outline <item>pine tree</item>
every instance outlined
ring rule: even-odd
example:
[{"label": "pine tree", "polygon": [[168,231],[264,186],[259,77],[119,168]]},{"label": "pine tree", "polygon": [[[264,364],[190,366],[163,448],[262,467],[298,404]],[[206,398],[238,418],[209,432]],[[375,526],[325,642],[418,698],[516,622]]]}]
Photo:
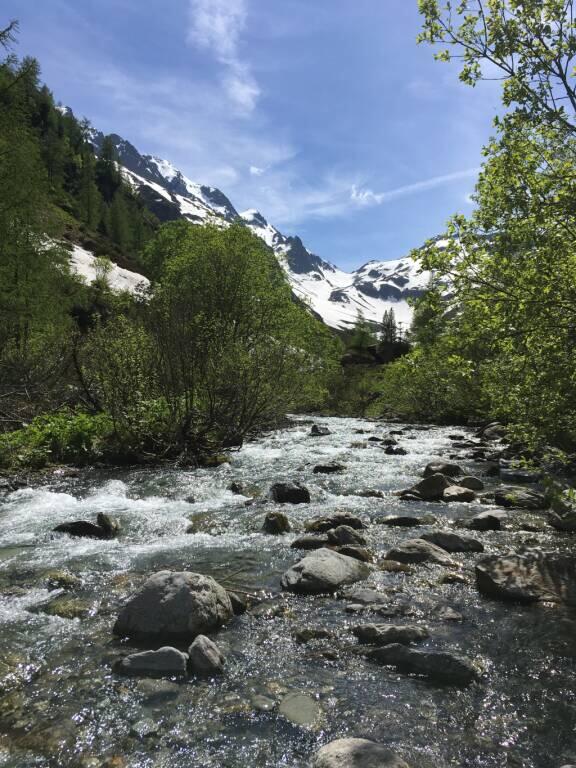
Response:
[{"label": "pine tree", "polygon": [[110,234],[115,243],[119,246],[122,251],[126,251],[130,250],[132,243],[132,234],[129,219],[128,210],[121,187],[117,191],[113,199],[110,209]]},{"label": "pine tree", "polygon": [[94,157],[91,151],[86,148],[82,154],[81,161],[80,178],[78,195],[79,211],[80,218],[87,224],[90,229],[96,229],[101,218],[102,201],[100,193],[96,184],[95,163]]},{"label": "pine tree", "polygon": [[381,343],[391,345],[395,343],[398,339],[398,330],[395,318],[394,310],[391,308],[384,311],[384,313],[381,328]]},{"label": "pine tree", "polygon": [[96,164],[96,177],[99,190],[106,203],[111,203],[116,193],[122,182],[121,175],[118,169],[115,147],[110,136],[104,138],[99,158]]}]

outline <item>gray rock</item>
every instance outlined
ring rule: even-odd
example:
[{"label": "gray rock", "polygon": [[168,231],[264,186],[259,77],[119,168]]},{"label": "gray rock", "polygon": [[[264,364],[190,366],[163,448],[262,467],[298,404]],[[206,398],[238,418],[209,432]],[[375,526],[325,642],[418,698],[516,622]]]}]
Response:
[{"label": "gray rock", "polygon": [[576,557],[534,550],[521,553],[487,557],[476,564],[476,582],[478,590],[484,595],[502,600],[529,603],[541,600],[564,603],[571,606],[576,605]]},{"label": "gray rock", "polygon": [[283,574],[281,584],[284,589],[298,593],[308,594],[333,592],[341,587],[367,578],[370,572],[369,567],[358,560],[326,549],[319,549],[309,554]]},{"label": "gray rock", "polygon": [[307,488],[298,483],[276,483],[271,487],[270,492],[271,498],[278,503],[288,503],[297,504],[310,502],[310,493]]},{"label": "gray rock", "polygon": [[437,460],[439,461],[434,461],[427,464],[424,470],[424,479],[438,473],[451,478],[457,477],[463,475],[464,473],[460,466],[456,464]]},{"label": "gray rock", "polygon": [[290,522],[285,514],[281,512],[269,512],[265,517],[262,530],[266,533],[276,535],[287,533],[291,530]]},{"label": "gray rock", "polygon": [[444,491],[453,484],[451,482],[446,475],[435,473],[429,475],[411,488],[408,492],[415,493],[424,500],[431,501],[436,501],[441,499]]},{"label": "gray rock", "polygon": [[327,534],[328,540],[332,545],[341,545],[362,546],[366,544],[366,538],[351,527],[346,525],[341,525],[336,528],[329,530]]},{"label": "gray rock", "polygon": [[445,652],[437,652],[417,650],[400,644],[393,644],[367,651],[367,657],[371,660],[379,663],[396,667],[401,672],[423,675],[433,681],[442,684],[465,686],[479,679],[479,672],[468,658]]},{"label": "gray rock", "polygon": [[241,596],[234,592],[227,590],[228,596],[230,600],[232,607],[234,615],[240,615],[244,614],[247,610],[248,606],[247,601]]},{"label": "gray rock", "polygon": [[432,562],[444,565],[454,565],[454,562],[445,550],[421,538],[417,538],[404,541],[394,548],[389,551],[386,555],[386,559],[393,560],[404,563],[415,563]]},{"label": "gray rock", "polygon": [[499,473],[502,480],[509,483],[531,484],[539,482],[542,478],[543,473],[541,472],[510,467],[501,467]]},{"label": "gray rock", "polygon": [[328,546],[329,542],[327,537],[316,535],[305,535],[294,540],[291,544],[291,548],[307,550],[315,550]]},{"label": "gray rock", "polygon": [[500,439],[506,436],[507,432],[507,428],[499,422],[492,422],[477,432],[475,436],[484,438],[487,440],[493,440]]},{"label": "gray rock", "polygon": [[425,639],[429,636],[428,630],[424,627],[413,625],[366,624],[368,625],[358,625],[352,628],[352,632],[358,639],[360,643],[380,646],[385,645],[398,643],[407,645],[413,642]]},{"label": "gray rock", "polygon": [[549,512],[548,523],[555,529],[563,532],[576,533],[576,508],[563,513],[558,513],[553,510]]},{"label": "gray rock", "polygon": [[385,455],[407,455],[408,451],[404,448],[400,446],[395,447],[393,446],[388,446],[384,449]]},{"label": "gray rock", "polygon": [[118,535],[120,528],[119,523],[103,513],[97,514],[97,522],[93,523],[89,521],[74,521],[57,525],[53,530],[55,532],[64,533],[74,537],[83,537],[101,539],[111,539]]},{"label": "gray rock", "polygon": [[416,527],[424,524],[420,518],[406,515],[389,515],[381,518],[376,518],[374,522],[381,525],[396,527]]},{"label": "gray rock", "polygon": [[457,552],[483,552],[484,548],[481,542],[469,536],[461,536],[451,532],[436,531],[422,534],[421,539],[431,543],[450,553]]},{"label": "gray rock", "polygon": [[292,692],[285,695],[280,704],[279,709],[279,714],[298,725],[309,727],[315,725],[321,714],[321,708],[319,702],[310,696],[306,694],[298,692]]},{"label": "gray rock", "polygon": [[160,571],[149,578],[138,593],[125,605],[118,617],[113,630],[116,635],[149,638],[192,638],[202,633],[216,629],[228,621],[233,615],[232,605],[227,591],[211,577],[191,572],[180,572]]},{"label": "gray rock", "polygon": [[443,501],[449,503],[453,502],[460,503],[466,503],[473,502],[476,498],[476,493],[472,490],[468,488],[456,485],[454,485],[447,488],[443,491],[442,498]]},{"label": "gray rock", "polygon": [[500,530],[502,522],[507,519],[507,514],[503,512],[493,511],[486,511],[476,515],[469,520],[465,522],[466,527],[472,530],[481,531],[489,531]]},{"label": "gray rock", "polygon": [[351,557],[366,563],[372,562],[373,556],[369,550],[363,547],[351,545],[343,545],[335,548],[338,553]]},{"label": "gray rock", "polygon": [[344,525],[348,526],[356,530],[360,530],[366,527],[360,518],[349,513],[345,512],[341,512],[329,517],[322,518],[312,521],[305,526],[307,532],[320,533],[325,533],[331,529]]},{"label": "gray rock", "polygon": [[517,508],[533,510],[545,509],[548,505],[544,494],[523,488],[509,487],[501,487],[495,491],[494,495],[495,503],[506,508],[514,507]]},{"label": "gray rock", "polygon": [[484,484],[479,478],[472,476],[464,476],[458,480],[458,484],[460,487],[467,488],[474,491],[482,491],[484,488]]},{"label": "gray rock", "polygon": [[197,675],[214,675],[222,673],[225,663],[225,657],[214,642],[204,635],[198,635],[188,649],[190,670]]},{"label": "gray rock", "polygon": [[312,759],[311,768],[411,768],[399,756],[383,745],[366,739],[350,738],[345,738],[333,741],[321,748]]},{"label": "gray rock", "polygon": [[120,674],[131,676],[156,677],[185,677],[187,672],[188,655],[175,648],[166,646],[156,650],[149,650],[129,655],[117,661],[114,665],[114,671]]},{"label": "gray rock", "polygon": [[314,424],[311,429],[310,436],[318,437],[321,436],[327,436],[331,434],[331,432],[328,427],[323,426]]},{"label": "gray rock", "polygon": [[313,470],[314,474],[330,474],[342,472],[346,467],[343,465],[335,462],[323,465],[316,465]]}]

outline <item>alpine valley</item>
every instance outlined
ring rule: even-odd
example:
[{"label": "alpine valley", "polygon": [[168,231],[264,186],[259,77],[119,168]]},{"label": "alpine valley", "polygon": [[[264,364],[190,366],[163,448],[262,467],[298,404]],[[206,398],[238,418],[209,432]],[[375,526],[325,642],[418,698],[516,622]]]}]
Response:
[{"label": "alpine valley", "polygon": [[[298,236],[283,235],[255,208],[239,213],[226,195],[218,189],[193,182],[167,160],[141,153],[128,141],[113,133],[111,137],[123,173],[148,208],[163,222],[184,218],[198,224],[210,222],[226,226],[239,218],[272,249],[285,272],[295,295],[330,327],[340,330],[351,329],[361,315],[366,321],[380,323],[385,310],[393,309],[399,326],[408,329],[413,313],[408,299],[421,295],[429,283],[430,273],[421,270],[416,262],[408,257],[395,260],[376,260],[368,262],[352,272],[346,272],[308,250]],[[119,288],[132,288],[146,279],[115,266],[109,276],[111,283]],[[90,253],[75,245],[72,256],[72,262],[77,271],[89,279],[94,272]],[[103,133],[91,127],[89,137],[98,155],[105,137]],[[68,108],[59,108],[64,112],[69,112]]]}]

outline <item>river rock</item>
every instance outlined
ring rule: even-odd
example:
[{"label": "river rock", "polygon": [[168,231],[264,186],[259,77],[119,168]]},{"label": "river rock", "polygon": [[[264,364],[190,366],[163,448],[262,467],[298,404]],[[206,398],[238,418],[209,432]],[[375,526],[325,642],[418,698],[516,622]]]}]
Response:
[{"label": "river rock", "polygon": [[431,543],[450,553],[457,552],[483,552],[484,548],[481,542],[471,537],[459,535],[451,532],[437,531],[422,534],[421,539]]},{"label": "river rock", "polygon": [[158,677],[185,677],[187,672],[188,655],[172,647],[166,646],[156,650],[149,650],[129,655],[115,662],[114,671],[120,674],[131,676]]},{"label": "river rock", "polygon": [[442,498],[443,501],[448,503],[453,502],[466,503],[473,502],[476,498],[476,493],[471,489],[457,485],[454,485],[447,488],[443,491]]},{"label": "river rock", "polygon": [[369,550],[363,547],[351,545],[343,545],[335,548],[338,553],[351,557],[366,563],[372,562],[373,556]]},{"label": "river rock", "polygon": [[358,560],[324,548],[312,552],[286,571],[282,577],[281,582],[283,589],[294,592],[308,594],[333,592],[341,587],[367,578],[370,572],[369,567]]},{"label": "river rock", "polygon": [[425,468],[423,473],[424,479],[435,474],[441,474],[446,477],[450,477],[452,478],[464,475],[464,473],[460,466],[456,464],[439,460],[428,463]]},{"label": "river rock", "polygon": [[384,745],[366,739],[352,738],[343,738],[331,742],[320,749],[312,759],[311,768],[411,768],[408,764]]},{"label": "river rock", "polygon": [[486,511],[476,515],[464,523],[469,529],[479,531],[489,531],[500,530],[502,522],[507,519],[507,514],[503,512],[493,511]]},{"label": "river rock", "polygon": [[306,532],[315,533],[325,533],[332,529],[345,525],[356,530],[360,530],[366,527],[361,519],[347,512],[341,512],[329,517],[320,518],[305,525]]},{"label": "river rock", "polygon": [[472,476],[464,476],[458,480],[458,486],[469,489],[473,491],[482,491],[484,488],[484,484],[479,478]]},{"label": "river rock", "polygon": [[451,481],[443,474],[439,473],[435,473],[429,475],[418,483],[408,490],[408,493],[414,493],[422,499],[426,501],[437,501],[441,499],[444,491],[452,485]]},{"label": "river rock", "polygon": [[313,470],[313,474],[330,474],[342,472],[346,467],[343,465],[335,462],[323,465],[316,465]]},{"label": "river rock", "polygon": [[227,591],[211,577],[191,572],[182,572],[160,571],[149,578],[138,593],[125,605],[118,617],[113,630],[116,635],[142,637],[193,638],[200,634],[217,629],[233,617],[232,605]]},{"label": "river rock", "polygon": [[455,565],[454,561],[450,558],[447,552],[443,549],[434,544],[427,541],[421,538],[407,540],[401,543],[386,554],[386,559],[393,560],[404,563],[415,563],[432,562],[444,565]]},{"label": "river rock", "polygon": [[511,467],[505,467],[501,466],[499,473],[502,480],[509,483],[532,484],[539,482],[542,478],[543,474],[542,472]]},{"label": "river rock", "polygon": [[290,546],[295,549],[311,550],[315,550],[329,546],[329,541],[327,537],[316,535],[304,535],[294,540]]},{"label": "river rock", "polygon": [[468,658],[450,653],[419,650],[397,643],[367,651],[367,657],[371,660],[379,663],[396,667],[399,671],[414,674],[424,675],[434,682],[451,685],[465,686],[479,679],[479,672]]},{"label": "river rock", "polygon": [[366,625],[358,625],[352,628],[352,633],[356,636],[360,643],[380,646],[398,643],[407,645],[413,642],[425,639],[429,636],[428,630],[424,627],[413,625],[368,624]]},{"label": "river rock", "polygon": [[387,446],[384,450],[386,455],[407,455],[408,451],[402,447]]},{"label": "river rock", "polygon": [[311,429],[310,436],[316,437],[323,436],[327,436],[331,434],[331,432],[328,427],[323,426],[314,424]]},{"label": "river rock", "polygon": [[279,707],[279,714],[300,726],[311,727],[318,721],[322,711],[319,703],[317,700],[306,694],[298,692],[290,692],[284,696]]},{"label": "river rock", "polygon": [[366,538],[348,525],[339,525],[338,527],[329,530],[327,533],[328,540],[330,544],[343,546],[345,545],[358,546],[362,546],[366,544]]},{"label": "river rock", "polygon": [[563,513],[559,513],[553,510],[549,512],[548,523],[557,530],[572,533],[576,533],[576,509],[572,509]]},{"label": "river rock", "polygon": [[96,523],[83,520],[59,524],[52,530],[55,532],[64,533],[76,537],[83,537],[101,539],[111,539],[118,535],[120,527],[118,522],[103,513],[98,513]]},{"label": "river rock", "polygon": [[198,635],[188,649],[189,663],[190,668],[193,673],[199,675],[211,675],[222,674],[225,662],[225,657],[214,642],[204,635]]},{"label": "river rock", "polygon": [[476,437],[482,437],[488,440],[496,440],[505,437],[507,433],[507,428],[499,422],[492,422],[476,432]]},{"label": "river rock", "polygon": [[521,553],[487,557],[476,564],[476,583],[479,591],[487,596],[503,600],[530,603],[540,600],[565,603],[572,606],[576,605],[576,557],[534,550]]},{"label": "river rock", "polygon": [[503,507],[508,508],[512,507],[531,510],[545,509],[548,505],[544,494],[536,491],[523,488],[509,487],[502,487],[495,490],[494,497],[496,504]]},{"label": "river rock", "polygon": [[269,512],[265,517],[262,529],[265,533],[276,535],[287,533],[291,530],[290,522],[285,514],[281,512]]},{"label": "river rock", "polygon": [[271,487],[270,492],[271,498],[278,503],[286,503],[297,504],[310,502],[310,493],[307,488],[298,483],[276,483]]},{"label": "river rock", "polygon": [[394,527],[416,527],[424,524],[420,518],[406,515],[389,515],[384,517],[377,518],[373,521],[378,524]]},{"label": "river rock", "polygon": [[394,438],[386,438],[382,440],[381,439],[382,444],[386,446],[390,447],[398,445],[398,441]]},{"label": "river rock", "polygon": [[234,615],[241,615],[245,613],[248,608],[248,604],[246,600],[241,596],[235,592],[226,590],[231,603]]}]

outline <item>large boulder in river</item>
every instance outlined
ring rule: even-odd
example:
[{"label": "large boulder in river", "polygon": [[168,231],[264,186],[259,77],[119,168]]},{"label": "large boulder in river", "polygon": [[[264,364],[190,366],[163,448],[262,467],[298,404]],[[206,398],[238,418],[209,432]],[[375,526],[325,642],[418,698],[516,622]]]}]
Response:
[{"label": "large boulder in river", "polygon": [[547,500],[544,494],[533,490],[529,490],[525,488],[509,487],[503,487],[496,489],[494,495],[495,503],[500,506],[507,508],[512,507],[531,510],[536,510],[545,509],[548,505]]},{"label": "large boulder in river", "polygon": [[448,552],[483,552],[484,548],[481,542],[469,536],[462,536],[451,532],[439,531],[430,532],[422,534],[421,539],[435,545]]},{"label": "large boulder in river", "polygon": [[160,571],[149,578],[138,593],[125,605],[118,617],[113,630],[116,635],[143,638],[156,638],[191,639],[200,634],[217,629],[233,617],[233,609],[228,592],[211,577],[191,572],[182,572]]},{"label": "large boulder in river", "polygon": [[111,539],[118,535],[120,528],[119,523],[104,513],[98,513],[96,523],[83,520],[59,524],[52,530],[55,532],[64,533],[76,537],[83,537],[101,539]]},{"label": "large boulder in river", "polygon": [[445,652],[422,651],[399,644],[391,644],[368,651],[367,656],[370,660],[386,665],[394,666],[401,672],[422,675],[437,683],[450,685],[465,686],[479,679],[480,673],[468,658]]},{"label": "large boulder in river", "polygon": [[283,589],[298,593],[309,594],[334,592],[341,587],[367,578],[371,569],[363,562],[324,548],[312,552],[286,571],[282,577],[281,582]]},{"label": "large boulder in river", "polygon": [[308,489],[299,483],[277,483],[271,486],[270,492],[271,498],[278,503],[286,503],[297,504],[310,502],[310,493]]},{"label": "large boulder in river", "polygon": [[576,557],[535,550],[501,556],[496,555],[482,559],[476,566],[476,581],[478,589],[484,595],[503,600],[529,603],[541,600],[564,603],[576,607]]},{"label": "large boulder in river", "polygon": [[291,530],[290,522],[285,514],[281,512],[269,512],[265,517],[262,530],[266,533],[276,535],[287,533]]},{"label": "large boulder in river", "polygon": [[366,739],[354,738],[343,738],[331,742],[320,749],[313,758],[310,768],[410,768],[410,766],[397,755],[384,745]]},{"label": "large boulder in river", "polygon": [[457,464],[437,460],[427,464],[424,470],[423,476],[425,478],[438,473],[452,478],[460,476],[464,474],[463,470]]},{"label": "large boulder in river", "polygon": [[409,489],[409,492],[416,493],[422,500],[429,501],[438,501],[442,498],[444,491],[452,485],[451,481],[443,474],[439,473],[435,473],[428,476]]},{"label": "large boulder in river", "polygon": [[154,677],[183,677],[187,675],[188,655],[172,647],[163,647],[157,650],[149,650],[138,653],[131,654],[117,661],[114,665],[114,671],[120,674],[131,676]]},{"label": "large boulder in river", "polygon": [[444,565],[450,566],[455,564],[446,551],[434,544],[427,541],[422,538],[416,538],[403,541],[386,554],[386,559],[410,564],[415,563],[432,562]]}]

